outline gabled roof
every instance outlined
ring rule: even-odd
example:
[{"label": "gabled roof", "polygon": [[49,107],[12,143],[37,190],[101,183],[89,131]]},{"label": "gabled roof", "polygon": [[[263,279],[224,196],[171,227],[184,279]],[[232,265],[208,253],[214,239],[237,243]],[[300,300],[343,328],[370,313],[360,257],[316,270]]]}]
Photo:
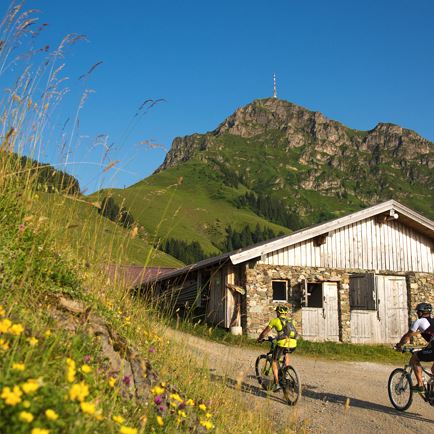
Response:
[{"label": "gabled roof", "polygon": [[389,200],[343,217],[319,224],[300,230],[288,235],[271,240],[249,247],[242,249],[238,252],[230,255],[231,263],[238,264],[266,254],[327,233],[371,217],[387,213],[392,217],[396,214],[398,219],[405,224],[412,227],[430,238],[434,239],[434,222],[401,204],[393,200]]},{"label": "gabled roof", "polygon": [[196,270],[223,263],[229,260],[235,265],[259,257],[266,254],[327,233],[341,228],[345,226],[374,216],[384,214],[393,219],[396,213],[399,221],[413,228],[428,237],[434,240],[434,222],[409,208],[393,200],[391,200],[369,207],[357,212],[333,220],[296,231],[289,235],[279,237],[241,249],[210,258],[201,261],[176,270],[170,271],[158,276],[154,279],[149,279],[148,283],[174,278],[184,275]]}]

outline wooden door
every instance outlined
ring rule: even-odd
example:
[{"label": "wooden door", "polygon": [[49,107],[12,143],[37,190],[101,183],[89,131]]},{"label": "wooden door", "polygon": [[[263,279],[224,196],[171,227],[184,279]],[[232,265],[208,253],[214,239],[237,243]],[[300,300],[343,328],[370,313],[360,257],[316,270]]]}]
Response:
[{"label": "wooden door", "polygon": [[303,339],[315,341],[339,341],[338,308],[337,285],[336,282],[324,282],[322,285],[322,307],[309,307],[309,305],[302,308],[302,335]]},{"label": "wooden door", "polygon": [[408,316],[406,278],[402,276],[390,276],[376,275],[377,299],[378,325],[380,327],[379,334],[383,343],[396,343],[408,329]]},{"label": "wooden door", "polygon": [[407,296],[406,281],[404,276],[397,276],[375,275],[375,286],[376,310],[353,310],[351,313],[351,341],[354,343],[396,343],[408,329],[408,319]]},{"label": "wooden door", "polygon": [[207,307],[207,321],[213,325],[225,327],[226,325],[226,305],[227,301],[226,292],[226,287],[223,276],[222,270],[219,269],[212,273],[210,280],[210,294],[209,301]]}]

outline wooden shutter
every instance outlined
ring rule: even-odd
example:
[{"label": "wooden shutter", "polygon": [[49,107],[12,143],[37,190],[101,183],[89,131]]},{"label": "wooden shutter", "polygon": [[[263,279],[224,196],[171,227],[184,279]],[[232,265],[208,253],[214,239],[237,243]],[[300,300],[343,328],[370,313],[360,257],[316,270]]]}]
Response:
[{"label": "wooden shutter", "polygon": [[367,273],[365,274],[359,274],[351,275],[349,284],[350,288],[350,306],[352,310],[376,310],[375,289],[375,283],[374,274]]}]

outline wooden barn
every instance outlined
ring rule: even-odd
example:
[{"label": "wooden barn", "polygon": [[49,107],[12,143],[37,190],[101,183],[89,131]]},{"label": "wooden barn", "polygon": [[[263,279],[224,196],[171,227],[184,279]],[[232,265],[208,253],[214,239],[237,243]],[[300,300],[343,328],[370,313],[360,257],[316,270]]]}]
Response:
[{"label": "wooden barn", "polygon": [[154,288],[175,306],[205,317],[208,323],[256,337],[274,313],[276,303],[288,303],[304,339],[322,341],[326,340],[359,343],[395,343],[407,329],[412,316],[411,308],[423,301],[434,303],[434,222],[395,201],[391,200],[349,215],[233,252],[220,255],[165,274],[151,281]]}]

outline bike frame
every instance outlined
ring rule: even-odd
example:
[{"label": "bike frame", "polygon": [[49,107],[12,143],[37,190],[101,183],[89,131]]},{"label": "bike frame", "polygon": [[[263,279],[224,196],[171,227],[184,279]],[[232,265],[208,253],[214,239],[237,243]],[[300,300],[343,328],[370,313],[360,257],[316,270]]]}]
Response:
[{"label": "bike frame", "polygon": [[[425,402],[429,402],[430,398],[429,394],[433,390],[429,390],[427,386],[430,381],[434,382],[434,375],[426,368],[421,364],[423,379],[424,377],[425,390],[424,392],[420,394],[422,398]],[[409,363],[404,366],[404,370],[410,375],[414,374],[414,370],[412,366]],[[412,349],[406,351],[412,354],[423,348],[416,348],[418,349]],[[426,376],[427,378],[428,376],[428,382],[427,380]]]}]

